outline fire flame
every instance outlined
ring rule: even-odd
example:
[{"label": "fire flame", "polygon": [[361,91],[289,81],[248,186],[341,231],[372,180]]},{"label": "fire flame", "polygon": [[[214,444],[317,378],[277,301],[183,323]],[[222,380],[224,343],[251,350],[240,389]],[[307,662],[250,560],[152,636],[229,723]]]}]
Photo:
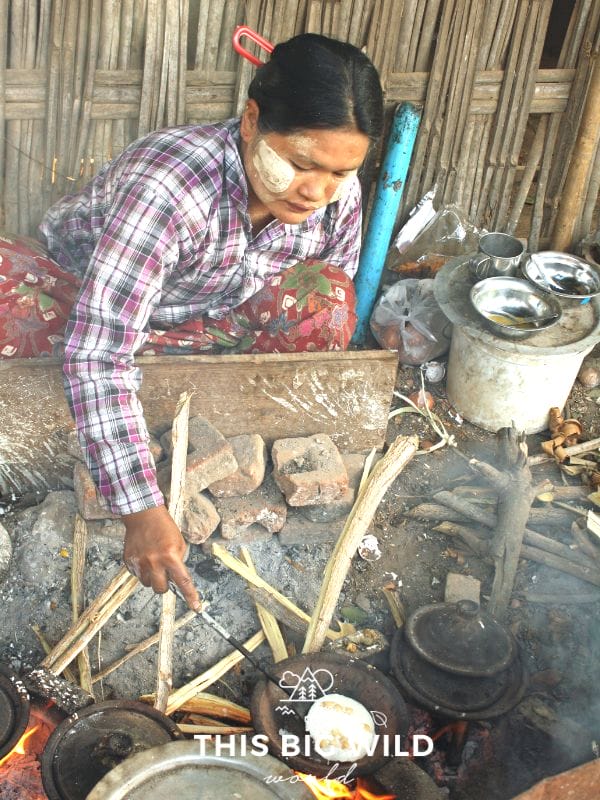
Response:
[{"label": "fire flame", "polygon": [[354,789],[341,782],[332,779],[322,778],[320,779],[313,775],[298,772],[296,773],[307,786],[314,795],[317,800],[396,800],[396,795],[384,794],[386,795],[378,795],[374,794],[361,785],[361,780],[358,778]]},{"label": "fire flame", "polygon": [[25,742],[38,730],[40,726],[36,725],[25,732],[11,751],[0,760],[0,767],[9,759],[16,754],[21,755],[26,755]]}]

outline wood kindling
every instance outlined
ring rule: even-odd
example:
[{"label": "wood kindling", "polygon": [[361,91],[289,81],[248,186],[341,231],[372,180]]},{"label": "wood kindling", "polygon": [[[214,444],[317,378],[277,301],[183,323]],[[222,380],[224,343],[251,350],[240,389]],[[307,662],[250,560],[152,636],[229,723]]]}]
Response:
[{"label": "wood kindling", "polygon": [[[183,519],[185,496],[186,462],[188,447],[188,424],[192,393],[184,392],[180,395],[176,408],[171,431],[172,446],[170,492],[168,509],[171,517],[179,529]],[[162,609],[159,632],[156,692],[154,706],[161,711],[165,710],[172,687],[173,644],[175,628],[175,614],[177,597],[174,591],[166,591],[162,598]]]},{"label": "wood kindling", "polygon": [[303,648],[304,653],[318,652],[323,644],[338,601],[343,584],[347,576],[352,560],[369,526],[386,491],[417,451],[418,441],[416,436],[399,436],[393,443],[385,455],[375,466],[359,490],[356,499],[326,567],[318,600],[312,615]]},{"label": "wood kindling", "polygon": [[[260,623],[272,651],[274,662],[284,660],[288,655],[287,649],[282,634],[275,616],[257,601],[256,608]],[[256,573],[256,571],[249,550],[242,546],[241,551],[242,558],[247,567]]]},{"label": "wood kindling", "polygon": [[[73,538],[73,549],[71,563],[71,594],[72,621],[75,625],[83,610],[84,602],[84,577],[87,543],[87,525],[84,519],[77,512],[75,519]],[[79,673],[79,684],[83,690],[93,695],[92,688],[91,669],[88,648],[84,647],[77,657]]]},{"label": "wood kindling", "polygon": [[[212,685],[244,658],[240,651],[234,650],[216,664],[182,687],[171,693],[165,712],[168,716],[176,711],[197,694]],[[262,629],[242,644],[246,649],[252,652],[266,640]],[[141,696],[140,701],[154,703],[154,694]]]}]

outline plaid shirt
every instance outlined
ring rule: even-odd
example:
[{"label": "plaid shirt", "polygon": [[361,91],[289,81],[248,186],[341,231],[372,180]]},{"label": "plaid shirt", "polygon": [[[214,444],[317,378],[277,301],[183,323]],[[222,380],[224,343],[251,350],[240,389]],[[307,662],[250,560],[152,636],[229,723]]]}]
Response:
[{"label": "plaid shirt", "polygon": [[141,383],[141,371],[133,357],[145,341],[150,328],[166,328],[203,315],[219,318],[257,292],[270,277],[298,262],[316,257],[339,266],[353,277],[358,263],[361,218],[360,187],[356,177],[343,199],[318,210],[299,226],[272,221],[253,238],[248,210],[248,189],[239,150],[239,121],[231,120],[210,126],[186,126],[153,133],[129,146],[121,155],[105,166],[81,193],[64,198],[49,209],[40,227],[51,254],[63,267],[82,278],[83,286],[67,327],[64,371],[66,392],[92,475],[114,513],[128,514],[164,503],[157,485],[155,467],[148,445],[149,438],[137,392]]}]

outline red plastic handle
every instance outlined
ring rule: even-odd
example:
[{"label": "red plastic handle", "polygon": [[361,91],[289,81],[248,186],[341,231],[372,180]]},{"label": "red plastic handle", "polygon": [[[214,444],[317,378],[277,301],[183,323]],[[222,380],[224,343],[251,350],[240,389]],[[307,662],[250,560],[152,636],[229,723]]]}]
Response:
[{"label": "red plastic handle", "polygon": [[274,47],[269,41],[265,39],[253,30],[247,26],[241,25],[236,27],[232,39],[234,50],[249,61],[255,66],[259,66],[265,63],[252,54],[240,44],[240,39],[244,36],[248,38],[268,53],[272,53]]}]

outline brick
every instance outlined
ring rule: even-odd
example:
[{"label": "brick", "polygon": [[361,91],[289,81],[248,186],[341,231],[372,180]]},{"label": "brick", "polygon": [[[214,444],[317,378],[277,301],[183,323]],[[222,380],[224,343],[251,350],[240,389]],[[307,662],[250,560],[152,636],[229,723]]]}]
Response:
[{"label": "brick", "polygon": [[81,516],[86,520],[118,519],[119,515],[113,514],[110,510],[106,502],[97,490],[92,477],[86,466],[81,461],[76,461],[74,467],[74,489],[78,510]]},{"label": "brick", "polygon": [[209,498],[202,494],[187,495],[184,503],[182,520],[180,528],[183,535],[186,540],[191,543],[196,544],[204,542],[216,529],[220,522],[220,517],[215,507]]},{"label": "brick", "polygon": [[349,487],[348,475],[339,451],[331,439],[326,434],[317,434],[310,437],[285,439],[278,440],[273,444],[272,457],[274,466],[273,477],[284,494],[289,505],[296,506],[319,505],[339,500]]},{"label": "brick", "polygon": [[[237,462],[234,456],[232,447],[222,434],[204,418],[197,416],[190,419],[188,425],[188,453],[186,463],[187,476],[186,483],[189,490],[198,493],[204,490],[211,484],[222,479],[235,472],[238,468]],[[171,431],[161,436],[160,442],[166,454],[170,458],[172,451]]]},{"label": "brick", "polygon": [[444,600],[448,603],[455,603],[461,600],[472,600],[480,605],[480,581],[471,576],[451,572],[447,574]]},{"label": "brick", "polygon": [[215,504],[221,519],[221,536],[226,539],[238,539],[243,531],[251,525],[257,524],[272,534],[280,530],[286,522],[287,510],[284,498],[270,474],[260,487],[250,494],[243,497],[237,497],[215,498]]},{"label": "brick", "polygon": [[312,522],[329,522],[345,518],[352,508],[363,472],[366,456],[362,454],[343,454],[342,459],[348,475],[349,486],[339,499],[325,504],[310,505],[301,507],[301,513]]},{"label": "brick", "polygon": [[265,443],[259,434],[243,435],[232,437],[227,440],[231,446],[239,468],[227,477],[208,486],[210,493],[217,497],[245,496],[256,490],[261,484],[264,478],[267,459],[267,451]]}]

